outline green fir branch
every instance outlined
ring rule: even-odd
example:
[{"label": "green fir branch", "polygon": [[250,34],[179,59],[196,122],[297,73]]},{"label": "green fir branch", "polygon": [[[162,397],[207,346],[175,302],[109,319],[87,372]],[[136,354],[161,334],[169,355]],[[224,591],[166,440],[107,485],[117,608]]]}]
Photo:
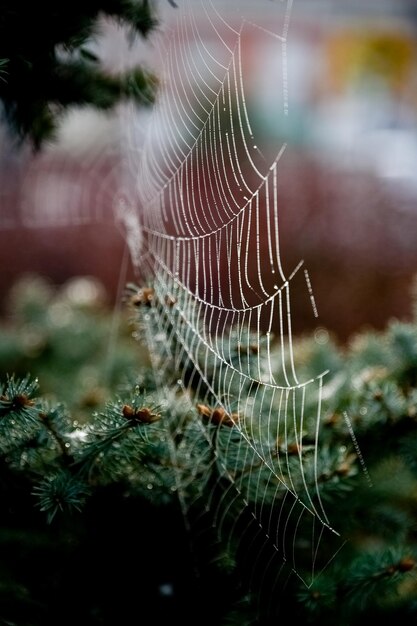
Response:
[{"label": "green fir branch", "polygon": [[126,73],[112,75],[106,72],[98,56],[89,49],[90,44],[99,38],[102,17],[111,18],[127,29],[131,43],[138,37],[146,38],[157,28],[158,22],[154,3],[147,0],[105,0],[101,3],[94,0],[89,0],[81,5],[65,2],[54,8],[40,4],[21,4],[6,0],[2,4],[0,23],[0,100],[3,105],[3,116],[13,136],[20,144],[28,140],[37,151],[48,141],[54,140],[64,112],[71,106],[82,104],[105,110],[112,109],[121,99],[130,98],[140,106],[152,104],[156,86],[156,77],[139,67]]},{"label": "green fir branch", "polygon": [[36,505],[40,510],[46,514],[48,524],[52,523],[57,514],[71,514],[76,511],[80,512],[91,492],[90,487],[77,476],[72,475],[69,471],[61,471],[44,478],[41,482],[33,487],[32,494],[36,497],[37,501]]}]

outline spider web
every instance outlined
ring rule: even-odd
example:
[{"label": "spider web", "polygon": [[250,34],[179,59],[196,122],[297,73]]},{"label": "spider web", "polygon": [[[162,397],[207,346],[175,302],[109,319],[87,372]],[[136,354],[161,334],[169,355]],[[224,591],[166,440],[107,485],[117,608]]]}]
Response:
[{"label": "spider web", "polygon": [[[161,88],[140,150],[137,141],[137,113],[128,118],[127,158],[137,197],[118,206],[118,213],[126,223],[130,252],[143,285],[152,285],[154,296],[141,320],[162,397],[172,403],[189,402],[182,422],[171,434],[172,465],[176,468],[176,489],[186,518],[203,529],[207,512],[219,541],[246,545],[243,558],[250,572],[248,584],[268,588],[267,605],[271,600],[270,584],[281,591],[294,573],[308,586],[319,572],[336,553],[342,542],[327,516],[320,493],[320,450],[318,444],[325,372],[310,380],[300,380],[294,355],[291,321],[291,285],[296,274],[304,272],[309,296],[316,310],[307,270],[301,270],[303,262],[287,270],[281,254],[279,180],[280,163],[289,147],[283,142],[270,159],[257,144],[252,127],[245,80],[245,42],[256,32],[276,43],[277,76],[282,92],[276,119],[284,122],[289,110],[287,75],[287,42],[293,1],[269,2],[275,13],[272,30],[248,17],[243,3],[229,4],[227,15],[214,2],[183,1],[179,6],[177,23],[162,33],[154,49],[159,51],[161,62]],[[174,371],[180,373],[175,398],[165,384]],[[188,476],[181,470],[183,457],[196,469]]]}]

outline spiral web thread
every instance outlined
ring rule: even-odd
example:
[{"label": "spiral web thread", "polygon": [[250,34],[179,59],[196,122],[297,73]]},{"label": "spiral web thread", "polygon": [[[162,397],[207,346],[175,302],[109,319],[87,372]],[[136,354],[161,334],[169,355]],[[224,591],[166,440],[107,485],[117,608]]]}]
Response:
[{"label": "spiral web thread", "polygon": [[[245,42],[256,29],[277,45],[277,78],[282,84],[280,109],[276,116],[284,119],[288,114],[287,47],[292,1],[275,2],[277,32],[245,18],[239,6],[225,15],[213,2],[184,1],[179,5],[177,23],[161,35],[159,45],[162,65],[160,94],[149,123],[143,146],[139,151],[132,131],[128,154],[130,171],[135,176],[139,213],[121,208],[141,233],[139,251],[136,237],[130,239],[130,249],[143,284],[153,286],[155,295],[142,320],[162,398],[172,393],[164,385],[174,364],[181,373],[177,398],[170,397],[171,409],[182,398],[191,407],[182,425],[172,435],[172,466],[177,468],[174,488],[178,493],[186,517],[202,493],[193,489],[206,470],[215,463],[218,479],[214,485],[205,484],[205,511],[210,511],[214,529],[224,542],[251,537],[245,558],[251,561],[252,579],[272,578],[279,589],[295,573],[308,587],[323,566],[334,557],[342,542],[327,517],[320,493],[318,440],[325,372],[311,380],[299,380],[292,342],[290,289],[293,279],[304,263],[286,272],[281,258],[279,219],[279,170],[287,145],[278,145],[275,157],[269,162],[256,144],[245,89]],[[214,429],[207,415],[227,414],[229,423]],[[182,454],[195,469],[187,478],[182,470]],[[326,563],[319,557],[322,544],[326,545]],[[128,125],[133,131],[137,120],[133,112]],[[182,427],[182,444],[174,443]]]}]

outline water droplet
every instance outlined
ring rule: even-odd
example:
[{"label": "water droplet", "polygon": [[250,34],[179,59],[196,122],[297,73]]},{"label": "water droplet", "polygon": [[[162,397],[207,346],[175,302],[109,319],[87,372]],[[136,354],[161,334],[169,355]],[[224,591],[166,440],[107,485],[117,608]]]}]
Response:
[{"label": "water droplet", "polygon": [[368,410],[367,407],[361,407],[359,411],[361,415],[365,415],[366,414]]},{"label": "water droplet", "polygon": [[174,592],[174,588],[172,584],[173,583],[164,583],[159,586],[159,591],[160,595],[165,596],[172,596]]},{"label": "water droplet", "polygon": [[320,345],[325,345],[329,340],[329,333],[326,328],[320,327],[315,330],[314,334],[314,338],[316,342]]},{"label": "water droplet", "polygon": [[153,488],[153,484],[152,483],[148,483],[147,485],[147,489],[150,490],[154,489]]},{"label": "water droplet", "polygon": [[68,442],[66,442],[65,445],[66,448],[70,448],[70,443]]}]

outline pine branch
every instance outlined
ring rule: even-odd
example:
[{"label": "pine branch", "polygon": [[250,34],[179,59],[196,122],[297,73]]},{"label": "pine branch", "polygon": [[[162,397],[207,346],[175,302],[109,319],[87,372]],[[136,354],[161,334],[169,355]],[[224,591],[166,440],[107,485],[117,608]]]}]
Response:
[{"label": "pine branch", "polygon": [[7,377],[6,382],[0,386],[0,449],[3,455],[30,440],[39,431],[39,405],[35,398],[35,393],[38,389],[38,381],[29,375],[22,379],[17,379],[12,375]]},{"label": "pine branch", "polygon": [[[258,603],[268,598],[275,613],[322,626],[358,626],[383,614],[394,620],[396,614],[413,615],[417,553],[415,529],[417,475],[415,389],[409,376],[405,385],[401,372],[410,372],[415,348],[414,324],[400,330],[391,327],[378,339],[364,335],[339,356],[345,362],[328,403],[323,403],[323,421],[318,425],[319,447],[309,433],[315,421],[314,405],[305,404],[303,433],[290,418],[283,425],[270,408],[273,403],[267,393],[259,400],[259,393],[249,387],[245,388],[251,412],[237,415],[210,399],[196,372],[190,393],[177,383],[187,355],[172,349],[170,322],[174,320],[176,301],[164,302],[164,339],[154,339],[153,348],[159,350],[165,368],[153,373],[147,363],[102,409],[91,412],[81,424],[61,404],[51,408],[37,396],[38,386],[32,377],[9,377],[1,387],[0,443],[5,471],[25,478],[38,508],[50,523],[78,512],[79,524],[99,489],[119,488],[125,500],[172,506],[180,494],[185,506],[202,571],[211,571],[206,559],[227,583],[228,599],[235,609],[228,614],[229,623],[256,623]],[[313,524],[303,524],[304,517],[292,514],[294,501],[285,495],[294,490],[304,506],[318,508],[317,486],[332,524],[347,542],[321,574],[320,569],[334,556],[333,547],[327,540],[314,550],[314,560],[317,576],[310,587],[303,586],[295,576],[285,577],[285,592],[281,594],[269,577],[269,554],[259,524],[271,530],[285,519],[286,553],[295,555],[300,576],[308,579],[311,556],[310,537],[317,534],[317,518],[306,516]],[[147,314],[153,339],[161,334],[160,319],[151,313],[161,309],[160,297],[147,287],[130,293],[134,323]],[[223,338],[232,356],[259,371],[263,351],[248,349],[249,336],[241,343]],[[303,341],[304,369],[307,378],[327,359],[322,347],[307,346]],[[295,396],[288,400],[289,415],[300,416],[300,403]],[[357,441],[356,447],[344,415],[350,418]],[[337,364],[338,358],[331,345],[328,358]],[[66,359],[75,369],[82,369],[78,360]],[[373,481],[370,487],[359,453]],[[252,599],[247,594],[247,579],[251,581]],[[51,347],[63,339],[55,335],[51,340]],[[281,356],[271,352],[272,363]],[[39,310],[32,306],[32,315],[39,316]],[[282,571],[276,562],[271,572]],[[68,356],[68,349],[54,354]],[[270,626],[266,617],[260,626]],[[270,433],[262,424],[272,425]],[[372,365],[364,366],[369,356]]]},{"label": "pine branch", "polygon": [[[103,412],[94,414],[93,420],[88,424],[84,430],[85,437],[84,444],[75,457],[75,470],[81,476],[85,476],[88,481],[116,481],[130,473],[130,468],[143,461],[149,454],[149,449],[159,437],[160,428],[158,424],[161,418],[158,407],[153,403],[148,401],[139,391],[132,395],[130,404],[125,403],[121,400],[108,404]],[[158,432],[154,433],[156,425]]]},{"label": "pine branch", "polygon": [[52,522],[58,513],[65,514],[70,514],[74,511],[80,512],[91,492],[90,487],[83,481],[68,471],[60,471],[46,477],[38,484],[34,486],[32,493],[37,498],[37,506],[42,512],[46,513],[48,525]]},{"label": "pine branch", "polygon": [[88,50],[88,44],[98,37],[100,20],[104,14],[113,18],[130,29],[130,39],[140,36],[147,37],[157,26],[158,22],[153,4],[145,0],[105,0],[101,2],[90,0],[81,6],[65,2],[55,9],[41,5],[19,4],[5,0],[2,5],[2,14],[0,20],[0,98],[4,107],[4,116],[13,135],[21,143],[29,139],[37,151],[48,140],[54,139],[63,114],[69,106],[85,104],[107,111],[122,99],[131,98],[140,106],[152,104],[155,94],[156,80],[153,75],[139,67],[122,75],[110,75],[102,69],[99,58]]}]

